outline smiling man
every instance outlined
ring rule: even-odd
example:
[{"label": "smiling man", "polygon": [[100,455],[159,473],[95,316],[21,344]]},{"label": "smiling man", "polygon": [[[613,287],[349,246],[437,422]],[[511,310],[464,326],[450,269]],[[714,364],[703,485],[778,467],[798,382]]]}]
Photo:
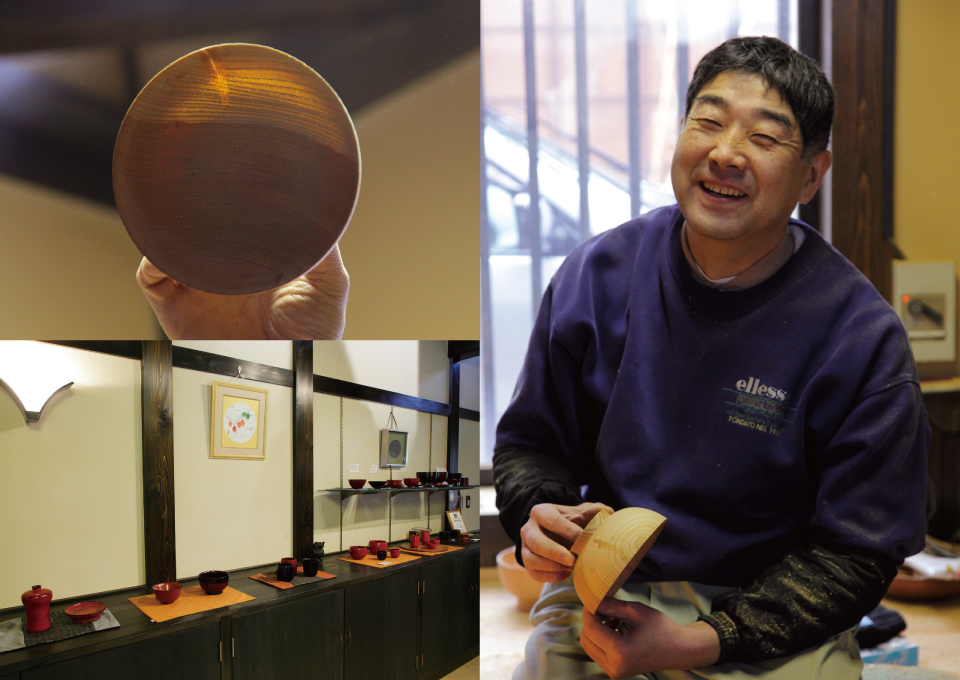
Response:
[{"label": "smiling man", "polygon": [[[678,205],[656,210],[590,240],[567,258],[545,294],[513,400],[499,424],[493,467],[501,518],[528,572],[546,585],[530,616],[536,628],[514,680],[611,677],[692,678],[859,678],[862,665],[853,632],[861,617],[878,603],[903,559],[923,548],[925,475],[929,430],[906,334],[892,309],[861,274],[810,227],[789,217],[797,204],[814,196],[832,159],[827,148],[834,107],[832,89],[818,65],[775,38],[737,38],[715,48],[699,63],[690,86],[671,173]],[[663,532],[616,598],[603,601],[596,616],[583,612],[569,577],[574,558],[567,548],[602,506],[650,508],[668,517]]]}]

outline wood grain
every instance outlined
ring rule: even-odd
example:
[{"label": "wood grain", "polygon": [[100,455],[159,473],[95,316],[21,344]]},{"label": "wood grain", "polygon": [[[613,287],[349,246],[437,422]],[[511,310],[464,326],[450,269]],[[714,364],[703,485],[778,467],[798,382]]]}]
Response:
[{"label": "wood grain", "polygon": [[307,65],[277,50],[259,45],[229,44],[210,47],[185,55],[155,76],[132,103],[118,134],[113,163],[113,184],[119,213],[134,243],[154,264],[176,280],[204,291],[223,294],[245,294],[269,290],[300,276],[321,261],[341,237],[354,210],[360,183],[360,157],[356,133],[345,107],[330,86]]},{"label": "wood grain", "polygon": [[891,138],[893,133],[892,107],[884,106],[891,94],[886,73],[893,68],[893,57],[887,19],[893,5],[887,0],[846,0],[834,4],[833,61],[832,81],[836,92],[836,113],[833,131],[832,202],[832,244],[862,271],[889,302],[892,289],[892,249],[884,233],[884,223],[892,219],[892,183],[888,176],[893,166]]},{"label": "wood grain", "polygon": [[294,435],[293,450],[293,544],[294,555],[304,557],[312,554],[312,545],[314,540],[313,447],[314,434],[313,429],[313,343],[309,341],[294,341],[293,346],[294,377],[293,430]]},{"label": "wood grain", "polygon": [[176,580],[176,567],[173,426],[172,389],[172,344],[168,341],[142,341],[142,374],[141,383],[144,534],[146,585]]},{"label": "wood grain", "polygon": [[655,541],[666,521],[665,517],[653,511],[641,508],[625,508],[612,514],[598,513],[588,527],[591,533],[582,548],[575,544],[579,554],[573,570],[573,577],[575,589],[585,608],[591,613],[595,613],[600,603],[605,597],[614,595],[626,581]]}]

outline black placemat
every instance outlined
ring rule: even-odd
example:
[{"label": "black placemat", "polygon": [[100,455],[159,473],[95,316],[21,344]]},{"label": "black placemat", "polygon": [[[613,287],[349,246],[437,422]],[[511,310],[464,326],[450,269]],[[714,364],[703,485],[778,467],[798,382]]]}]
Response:
[{"label": "black placemat", "polygon": [[[23,641],[23,647],[27,647],[54,642],[110,628],[119,627],[119,623],[108,608],[97,621],[80,624],[74,623],[64,611],[56,610],[50,612],[51,627],[46,630],[38,632],[28,632],[26,628],[27,617],[23,616],[19,620]],[[1,651],[9,651],[17,646],[6,649]]]}]

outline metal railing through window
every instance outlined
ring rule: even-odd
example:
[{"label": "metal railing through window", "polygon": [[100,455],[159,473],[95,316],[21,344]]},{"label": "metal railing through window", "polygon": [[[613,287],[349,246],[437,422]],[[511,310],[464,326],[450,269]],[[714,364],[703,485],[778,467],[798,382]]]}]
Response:
[{"label": "metal railing through window", "polygon": [[545,285],[568,253],[588,238],[654,208],[674,202],[669,172],[690,76],[701,56],[727,38],[743,35],[774,35],[796,46],[798,42],[798,4],[808,0],[675,0],[671,2],[648,0],[481,0],[483,201],[481,226],[482,306],[482,394],[485,423],[481,433],[481,464],[489,465],[496,422],[508,404]]}]

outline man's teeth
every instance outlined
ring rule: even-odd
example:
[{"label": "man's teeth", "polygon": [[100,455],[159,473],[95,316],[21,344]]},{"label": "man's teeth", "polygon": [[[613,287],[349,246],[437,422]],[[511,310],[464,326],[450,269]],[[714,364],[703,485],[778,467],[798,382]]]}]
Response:
[{"label": "man's teeth", "polygon": [[745,193],[737,190],[723,187],[707,182],[702,182],[703,186],[707,189],[715,193],[727,196],[736,197],[741,197],[746,195]]}]

